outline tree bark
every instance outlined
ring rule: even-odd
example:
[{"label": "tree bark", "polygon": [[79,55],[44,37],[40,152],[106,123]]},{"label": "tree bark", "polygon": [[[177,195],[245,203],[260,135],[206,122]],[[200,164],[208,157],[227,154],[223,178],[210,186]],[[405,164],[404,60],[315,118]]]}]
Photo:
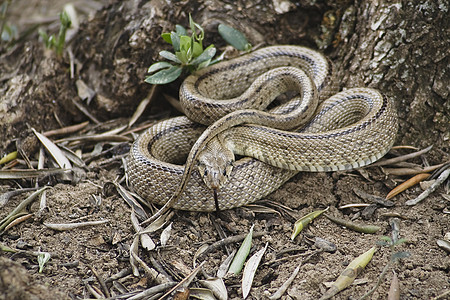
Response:
[{"label": "tree bark", "polygon": [[[332,1],[303,1],[296,3],[284,0],[262,1],[238,1],[233,4],[218,0],[171,2],[153,0],[148,2],[142,1],[118,1],[98,12],[95,18],[84,24],[70,44],[77,61],[75,78],[71,79],[67,71],[69,58],[57,59],[42,50],[42,46],[33,40],[23,44],[17,51],[31,49],[33,54],[18,62],[7,59],[17,54],[13,52],[5,52],[0,68],[6,73],[12,69],[18,69],[17,73],[3,80],[2,88],[5,92],[2,98],[1,135],[10,141],[23,134],[27,126],[34,126],[40,131],[58,126],[55,114],[67,125],[85,118],[72,103],[72,99],[77,99],[75,80],[79,77],[98,94],[88,107],[101,121],[120,116],[128,117],[149,90],[149,85],[143,82],[147,69],[153,62],[161,59],[158,55],[159,51],[168,47],[160,37],[160,33],[171,31],[175,24],[188,24],[188,13],[206,29],[206,42],[220,47],[225,45],[217,32],[217,25],[222,21],[243,31],[253,45],[298,44],[320,49],[330,56],[336,67],[341,87],[367,86],[377,88],[395,101],[400,120],[400,127],[397,144],[411,144],[419,147],[432,144],[442,152],[449,153],[450,125],[450,103],[448,99],[450,92],[449,34],[448,3],[443,1],[340,1],[336,4]],[[166,91],[176,91],[179,83],[166,87]],[[36,107],[40,114],[35,116]]]}]

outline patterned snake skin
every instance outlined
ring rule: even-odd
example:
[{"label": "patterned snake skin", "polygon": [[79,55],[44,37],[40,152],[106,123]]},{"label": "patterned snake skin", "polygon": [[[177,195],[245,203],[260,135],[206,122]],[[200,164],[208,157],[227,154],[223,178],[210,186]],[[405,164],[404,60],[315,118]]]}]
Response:
[{"label": "patterned snake skin", "polygon": [[[157,123],[144,132],[134,143],[129,154],[127,168],[128,180],[135,191],[147,201],[183,210],[202,211],[212,211],[216,209],[213,193],[205,184],[196,166],[198,159],[206,145],[215,137],[242,158],[234,162],[232,171],[218,193],[218,208],[223,210],[241,206],[258,200],[277,189],[299,171],[324,171],[347,170],[364,166],[374,162],[388,152],[394,141],[398,126],[396,113],[391,101],[376,90],[367,88],[354,88],[345,90],[330,97],[334,92],[332,67],[329,61],[319,53],[307,48],[296,46],[273,46],[258,50],[232,60],[220,63],[199,71],[185,80],[180,89],[180,100],[188,117],[177,117]],[[291,91],[298,91],[291,99],[275,107],[269,106],[273,99]],[[209,127],[200,125],[215,123]]]}]

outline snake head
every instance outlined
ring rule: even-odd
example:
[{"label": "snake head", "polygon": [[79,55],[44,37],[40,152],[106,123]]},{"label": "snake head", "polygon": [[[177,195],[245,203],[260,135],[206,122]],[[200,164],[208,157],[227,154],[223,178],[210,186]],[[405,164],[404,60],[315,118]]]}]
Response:
[{"label": "snake head", "polygon": [[204,182],[210,189],[214,190],[218,190],[226,183],[230,176],[232,171],[234,159],[234,154],[227,148],[220,147],[220,150],[215,147],[207,147],[199,155],[197,167]]}]

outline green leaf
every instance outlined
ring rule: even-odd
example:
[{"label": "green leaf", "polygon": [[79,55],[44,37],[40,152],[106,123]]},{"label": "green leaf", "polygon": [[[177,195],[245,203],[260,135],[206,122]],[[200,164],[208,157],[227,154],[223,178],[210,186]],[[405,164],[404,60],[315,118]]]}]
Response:
[{"label": "green leaf", "polygon": [[395,243],[395,245],[397,245],[407,242],[407,240],[403,238],[398,239]]},{"label": "green leaf", "polygon": [[390,237],[386,236],[382,236],[378,238],[380,238],[380,239],[388,243],[388,244],[392,244],[392,239]]},{"label": "green leaf", "polygon": [[39,252],[38,257],[37,255],[37,260],[39,265],[39,269],[38,272],[41,273],[43,272],[44,267],[46,263],[50,260],[51,256],[48,252]]},{"label": "green leaf", "polygon": [[210,45],[197,57],[190,63],[197,65],[198,65],[208,60],[211,60],[214,56],[216,52],[216,47],[215,49],[214,45]]},{"label": "green leaf", "polygon": [[168,51],[164,50],[159,53],[162,57],[163,57],[167,59],[175,62],[179,64],[183,63],[178,59],[176,55]]},{"label": "green leaf", "polygon": [[[191,16],[191,14],[189,14],[189,22],[193,37],[199,42],[201,43],[203,41],[204,37],[204,31],[202,27],[198,24],[194,22]],[[200,31],[200,33],[198,36],[196,30],[197,29],[201,30]]]},{"label": "green leaf", "polygon": [[187,53],[187,52],[191,46],[192,39],[190,37],[186,36],[181,36],[180,39],[180,51]]},{"label": "green leaf", "polygon": [[195,25],[194,26],[195,22],[194,23],[193,19],[190,13],[189,14],[189,22],[190,28],[193,34],[197,33],[196,32]]},{"label": "green leaf", "polygon": [[69,28],[71,25],[71,21],[70,17],[66,11],[63,11],[60,15],[60,19],[61,25],[67,28]]},{"label": "green leaf", "polygon": [[145,82],[152,84],[166,84],[172,82],[178,78],[181,75],[182,69],[180,66],[171,66],[170,68],[161,70],[153,75],[149,76],[145,79]]},{"label": "green leaf", "polygon": [[196,69],[197,70],[203,69],[204,68],[210,65],[211,63],[211,59],[209,59],[199,64],[198,65]]},{"label": "green leaf", "polygon": [[200,43],[196,42],[194,42],[193,45],[193,57],[197,57],[203,53],[203,47]]},{"label": "green leaf", "polygon": [[397,252],[392,255],[392,259],[399,259],[409,257],[411,254],[408,252]]},{"label": "green leaf", "polygon": [[327,208],[323,210],[314,211],[306,215],[299,219],[295,222],[293,231],[291,235],[291,240],[294,240],[297,235],[301,232],[304,227],[305,227],[312,221],[317,217],[321,215],[324,212],[328,210],[328,208]]},{"label": "green leaf", "polygon": [[187,32],[185,28],[181,25],[176,24],[178,25],[174,26],[176,27],[176,32],[179,36],[186,35],[187,35]]},{"label": "green leaf", "polygon": [[211,64],[211,65],[219,62],[223,60],[225,55],[225,52],[222,52],[220,55],[213,60],[212,60],[210,64]]},{"label": "green leaf", "polygon": [[325,215],[326,217],[333,222],[339,225],[344,226],[350,229],[358,232],[372,234],[382,229],[378,226],[372,225],[357,224],[353,222],[330,215],[326,214]]},{"label": "green leaf", "polygon": [[178,33],[174,32],[172,32],[171,35],[171,39],[173,47],[175,51],[180,51],[180,35]]},{"label": "green leaf", "polygon": [[170,63],[166,62],[157,62],[153,64],[149,67],[149,68],[147,72],[150,73],[152,73],[158,71],[162,69],[170,68],[172,65]]},{"label": "green leaf", "polygon": [[252,225],[249,232],[242,243],[242,244],[235,256],[229,268],[228,272],[235,273],[233,274],[238,274],[242,269],[245,261],[249,254],[251,248],[252,242],[252,238],[254,225]]},{"label": "green leaf", "polygon": [[47,48],[49,47],[48,43],[49,39],[48,35],[45,31],[41,30],[39,30],[38,34],[39,32],[39,34],[42,38]]},{"label": "green leaf", "polygon": [[218,32],[227,43],[231,45],[235,48],[241,51],[247,51],[251,50],[252,45],[251,45],[243,34],[239,31],[232,27],[228,26],[224,24],[219,24],[218,28]]},{"label": "green leaf", "polygon": [[179,51],[175,53],[176,57],[180,60],[181,63],[186,65],[188,63],[188,59],[186,54],[187,53],[183,51]]},{"label": "green leaf", "polygon": [[187,63],[190,64],[191,61],[193,57],[193,49],[192,44],[191,42],[191,46],[187,49],[186,54]]},{"label": "green leaf", "polygon": [[347,267],[340,275],[327,291],[320,299],[329,299],[353,283],[354,279],[362,272],[365,266],[369,263],[373,256],[376,250],[376,247],[373,247],[367,251],[356,258],[352,261],[350,263]]},{"label": "green leaf", "polygon": [[172,40],[171,37],[172,33],[162,33],[161,36],[167,43],[172,44]]}]

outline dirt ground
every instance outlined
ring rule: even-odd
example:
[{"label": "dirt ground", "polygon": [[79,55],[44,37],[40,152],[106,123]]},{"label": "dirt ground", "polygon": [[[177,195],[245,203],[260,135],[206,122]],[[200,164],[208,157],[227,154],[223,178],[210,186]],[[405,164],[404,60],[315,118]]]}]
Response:
[{"label": "dirt ground", "polygon": [[[356,195],[358,190],[384,198],[393,187],[409,177],[386,175],[381,167],[369,167],[361,171],[322,173],[302,173],[295,176],[278,190],[256,204],[260,206],[249,206],[222,212],[218,215],[206,213],[174,211],[171,234],[165,247],[160,245],[162,229],[150,235],[158,245],[152,252],[139,247],[139,257],[151,267],[164,272],[175,281],[180,281],[193,271],[196,252],[205,244],[210,245],[220,239],[216,226],[221,227],[227,236],[246,234],[253,224],[255,232],[263,233],[254,238],[250,256],[268,244],[268,248],[256,273],[249,299],[264,299],[276,291],[289,277],[297,266],[301,265],[299,274],[281,299],[319,299],[327,289],[325,283],[333,282],[352,260],[379,242],[381,236],[391,236],[393,218],[398,219],[400,237],[407,241],[395,247],[394,251],[408,252],[410,256],[399,260],[393,264],[370,299],[386,299],[394,270],[398,276],[401,299],[432,299],[450,291],[450,254],[438,246],[436,241],[450,235],[448,183],[439,189],[418,205],[406,207],[405,202],[414,198],[422,192],[421,186],[416,186],[393,198],[394,205],[389,207],[377,205],[372,213],[360,207],[340,209],[342,205],[371,202]],[[39,212],[39,200],[27,209],[33,214],[30,218],[1,233],[0,245],[17,249],[17,253],[0,251],[0,299],[82,299],[95,298],[91,288],[104,297],[105,290],[97,276],[103,280],[112,298],[125,293],[149,288],[156,285],[156,280],[141,268],[139,277],[131,275],[130,250],[135,232],[130,218],[131,209],[110,184],[124,175],[122,160],[131,142],[121,143],[106,143],[106,148],[119,145],[116,150],[88,162],[84,179],[76,183],[59,182],[52,176],[41,179],[38,183],[53,185],[46,193],[46,208]],[[359,281],[337,295],[334,299],[358,299],[375,285],[392,253],[389,247],[380,246],[371,261],[358,277]],[[338,225],[323,217],[316,219],[293,242],[290,237],[294,220],[313,211],[327,207],[330,214],[359,223],[378,225],[381,229],[375,234],[359,233]],[[195,263],[206,261],[203,272],[196,277],[189,287],[200,287],[199,279],[214,276],[230,250],[239,248],[240,242],[218,248]],[[43,223],[70,223],[107,220],[105,224],[64,231],[48,229]],[[435,165],[449,159],[449,154],[442,149],[433,149],[430,153],[409,161],[421,164],[426,160]],[[225,278],[229,299],[242,299],[241,276]],[[318,249],[313,242],[317,236],[337,245],[334,253],[323,252],[315,254],[303,264],[304,259]],[[129,108],[121,118],[112,120],[114,124],[90,125],[90,129],[104,132],[108,128],[126,124],[133,109]],[[0,193],[31,185],[30,180],[0,180]],[[31,193],[15,196],[0,208],[0,218],[3,218]],[[57,60],[49,59],[47,76],[57,76],[68,70]],[[168,105],[162,104],[148,112],[152,119],[161,119],[174,112],[167,113]],[[51,253],[51,258],[40,273],[34,250]],[[82,117],[61,110],[55,113],[74,123],[84,121]],[[43,3],[42,7],[53,7],[45,12],[45,16],[50,16],[62,6]],[[398,150],[388,155],[394,156],[411,152],[409,150]],[[13,2],[12,12],[16,14],[21,2]],[[12,141],[8,138],[8,145],[3,145],[2,150],[11,149]],[[46,130],[58,128],[51,120]],[[31,61],[35,60],[32,55],[18,54]],[[93,144],[85,145],[86,153],[93,150]],[[33,111],[33,103],[29,103],[28,112]],[[271,208],[263,211],[261,207]]]}]

